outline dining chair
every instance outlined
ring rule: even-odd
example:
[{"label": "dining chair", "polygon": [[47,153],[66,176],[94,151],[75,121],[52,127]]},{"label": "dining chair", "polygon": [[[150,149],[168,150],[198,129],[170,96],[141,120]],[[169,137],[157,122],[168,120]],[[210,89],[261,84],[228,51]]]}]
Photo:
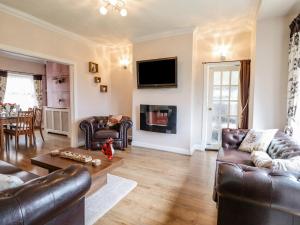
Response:
[{"label": "dining chair", "polygon": [[[34,110],[33,127],[34,131],[36,129],[38,129],[42,138],[43,142],[45,142],[45,141],[42,130],[43,116],[43,110],[40,108],[35,108]],[[33,134],[34,136],[34,140],[36,143],[36,140],[35,133]]]},{"label": "dining chair", "polygon": [[19,113],[18,111],[18,116],[15,125],[12,125],[8,128],[4,129],[5,139],[6,145],[6,149],[9,149],[10,139],[9,137],[14,136],[15,138],[15,148],[18,149],[19,147],[19,136],[24,135],[25,135],[26,146],[27,148],[28,140],[28,136],[29,138],[29,142],[30,146],[32,145],[33,135],[33,120],[34,112],[32,111],[20,111]]}]

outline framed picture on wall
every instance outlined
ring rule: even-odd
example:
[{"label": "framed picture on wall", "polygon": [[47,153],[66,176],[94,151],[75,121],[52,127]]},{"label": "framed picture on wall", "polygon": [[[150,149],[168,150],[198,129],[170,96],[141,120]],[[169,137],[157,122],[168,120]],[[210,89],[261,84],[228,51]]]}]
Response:
[{"label": "framed picture on wall", "polygon": [[101,77],[94,77],[94,82],[97,83],[101,83]]},{"label": "framed picture on wall", "polygon": [[93,62],[89,62],[89,72],[92,73],[98,73],[98,64],[97,64]]},{"label": "framed picture on wall", "polygon": [[108,90],[108,89],[107,85],[100,85],[100,92],[107,92]]}]

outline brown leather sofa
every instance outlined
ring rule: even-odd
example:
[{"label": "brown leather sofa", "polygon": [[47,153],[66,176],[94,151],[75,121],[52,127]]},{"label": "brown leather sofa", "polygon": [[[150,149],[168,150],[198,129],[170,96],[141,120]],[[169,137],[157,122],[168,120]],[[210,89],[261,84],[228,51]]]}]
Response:
[{"label": "brown leather sofa", "polygon": [[118,124],[113,127],[107,127],[108,116],[97,116],[99,117],[94,116],[94,117],[89,118],[82,121],[79,126],[84,133],[85,137],[85,149],[99,150],[108,138],[113,138],[113,144],[114,148],[124,150],[128,145],[128,129],[132,127],[132,122],[129,117],[123,116],[119,124]]},{"label": "brown leather sofa", "polygon": [[[218,225],[300,225],[300,182],[300,173],[276,171],[254,167],[249,153],[238,151],[238,148],[248,131],[237,129],[224,129],[222,132],[222,147],[218,154],[216,166],[216,173],[214,193],[214,199],[218,205]],[[277,158],[289,158],[300,154],[300,146],[296,143],[288,136],[279,131],[275,136],[268,150],[271,154]]]},{"label": "brown leather sofa", "polygon": [[89,190],[91,183],[91,178],[86,168],[80,165],[73,165],[65,169],[56,171],[44,177],[38,177],[38,176],[22,170],[10,164],[0,160],[0,173],[16,176],[23,180],[25,183],[21,186],[0,192],[0,224],[11,225],[42,225],[40,224],[53,225],[61,224],[68,225],[84,225],[84,209],[85,193]]}]

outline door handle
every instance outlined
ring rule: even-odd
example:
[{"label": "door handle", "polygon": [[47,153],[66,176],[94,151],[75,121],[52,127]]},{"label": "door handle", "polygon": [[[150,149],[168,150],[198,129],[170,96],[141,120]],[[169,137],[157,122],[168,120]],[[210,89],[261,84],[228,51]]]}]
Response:
[{"label": "door handle", "polygon": [[207,109],[210,111],[212,111],[212,108],[210,107]]}]

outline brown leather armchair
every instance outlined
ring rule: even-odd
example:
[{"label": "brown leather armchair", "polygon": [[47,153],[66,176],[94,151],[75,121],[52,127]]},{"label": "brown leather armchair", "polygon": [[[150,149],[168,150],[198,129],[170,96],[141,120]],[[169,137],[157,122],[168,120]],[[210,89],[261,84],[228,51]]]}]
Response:
[{"label": "brown leather armchair", "polygon": [[101,116],[97,117],[96,116],[89,118],[82,121],[79,126],[84,133],[85,137],[85,149],[99,150],[108,138],[113,138],[114,142],[113,143],[114,148],[118,149],[123,150],[128,146],[128,129],[132,127],[132,122],[129,117],[123,116],[119,124],[112,127],[107,127],[108,116]]},{"label": "brown leather armchair", "polygon": [[73,165],[65,169],[56,171],[44,177],[38,177],[0,160],[0,172],[4,174],[10,174],[18,177],[25,181],[30,180],[19,187],[0,192],[0,223],[7,225],[25,225],[23,224],[38,225],[42,224],[49,225],[61,224],[68,225],[84,225],[84,209],[85,193],[89,190],[91,183],[91,178],[87,169],[80,165]]}]

